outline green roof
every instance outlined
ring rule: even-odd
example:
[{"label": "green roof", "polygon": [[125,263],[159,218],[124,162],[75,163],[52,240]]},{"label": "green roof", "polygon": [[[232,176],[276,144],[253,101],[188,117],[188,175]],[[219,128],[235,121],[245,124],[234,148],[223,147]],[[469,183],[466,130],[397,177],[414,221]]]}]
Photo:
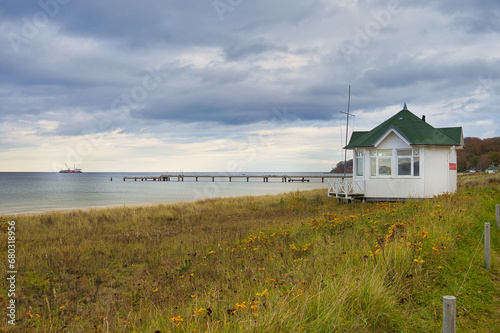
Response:
[{"label": "green roof", "polygon": [[490,166],[490,167],[485,170],[490,170],[495,171],[499,170],[499,168],[493,165]]},{"label": "green roof", "polygon": [[462,127],[435,128],[409,111],[405,108],[370,131],[357,132],[353,132],[349,144],[344,148],[351,149],[358,147],[373,147],[377,141],[383,137],[388,131],[392,129],[407,140],[412,145],[434,145],[463,146]]}]

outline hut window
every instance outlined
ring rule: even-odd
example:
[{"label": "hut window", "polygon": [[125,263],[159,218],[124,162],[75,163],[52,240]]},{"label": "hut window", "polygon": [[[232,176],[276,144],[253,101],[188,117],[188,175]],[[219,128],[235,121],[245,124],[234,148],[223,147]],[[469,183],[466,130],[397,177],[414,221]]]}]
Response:
[{"label": "hut window", "polygon": [[364,156],[363,152],[359,151],[356,151],[356,176],[362,177],[363,176],[364,160]]},{"label": "hut window", "polygon": [[414,176],[418,177],[419,175],[420,177],[419,168],[420,170],[419,166],[420,164],[419,151],[418,149],[414,149],[413,152],[413,160],[414,172]]},{"label": "hut window", "polygon": [[392,149],[381,149],[379,150],[370,150],[370,154],[371,176],[392,176],[392,159],[393,153]]},{"label": "hut window", "polygon": [[[370,151],[370,175],[373,177],[399,176],[406,177],[420,177],[420,158],[418,149],[375,149]],[[356,163],[362,163],[362,157],[360,162],[358,160],[358,152],[356,156]],[[358,173],[363,171],[358,169],[357,176],[363,176]]]},{"label": "hut window", "polygon": [[397,151],[397,158],[398,176],[419,176],[419,149],[401,149]]}]

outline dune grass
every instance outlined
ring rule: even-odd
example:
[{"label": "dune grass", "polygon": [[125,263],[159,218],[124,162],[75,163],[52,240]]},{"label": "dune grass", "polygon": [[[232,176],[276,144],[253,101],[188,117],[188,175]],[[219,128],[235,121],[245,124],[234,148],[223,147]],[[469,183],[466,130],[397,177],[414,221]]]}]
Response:
[{"label": "dune grass", "polygon": [[[4,240],[8,221],[16,220],[17,234],[16,327],[9,326],[3,314],[0,323],[2,331],[43,332],[379,332],[440,332],[443,295],[457,295],[457,325],[462,332],[494,332],[500,330],[500,274],[498,264],[500,249],[499,231],[495,226],[495,204],[500,203],[500,180],[498,176],[461,177],[459,192],[426,200],[401,203],[369,203],[343,204],[327,197],[324,189],[270,196],[209,199],[196,202],[129,208],[125,207],[1,217],[1,227]],[[461,286],[482,235],[485,222],[492,222],[492,270],[485,270],[481,245],[465,283]],[[7,286],[4,282],[1,292],[2,304],[6,304]],[[7,242],[2,240],[1,252],[6,259]]]}]

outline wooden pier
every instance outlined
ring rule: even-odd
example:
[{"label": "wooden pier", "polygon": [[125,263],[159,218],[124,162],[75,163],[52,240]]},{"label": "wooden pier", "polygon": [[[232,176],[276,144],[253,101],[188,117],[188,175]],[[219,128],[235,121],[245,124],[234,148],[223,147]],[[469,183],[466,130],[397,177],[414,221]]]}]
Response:
[{"label": "wooden pier", "polygon": [[172,181],[176,180],[179,182],[183,182],[185,178],[188,179],[193,179],[197,182],[201,179],[207,179],[215,182],[216,178],[221,179],[227,179],[230,183],[234,179],[246,179],[246,183],[255,178],[261,179],[265,182],[269,182],[269,179],[281,179],[281,182],[310,182],[311,179],[320,179],[324,183],[325,179],[340,178],[344,175],[325,173],[305,173],[297,175],[297,173],[293,174],[264,174],[258,175],[236,174],[222,174],[216,175],[212,174],[188,173],[183,173],[181,174],[165,174],[158,176],[129,176],[123,177],[123,181],[129,180],[138,181]]}]

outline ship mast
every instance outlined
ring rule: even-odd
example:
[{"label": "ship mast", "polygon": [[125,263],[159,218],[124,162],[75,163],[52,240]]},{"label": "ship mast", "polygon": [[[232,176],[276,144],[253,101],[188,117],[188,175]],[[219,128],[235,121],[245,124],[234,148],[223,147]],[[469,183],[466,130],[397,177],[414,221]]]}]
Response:
[{"label": "ship mast", "polygon": [[[348,103],[347,112],[340,111],[341,113],[346,114],[346,138],[345,143],[346,147],[348,144],[347,139],[348,141],[349,122],[349,118],[350,116],[354,117],[354,115],[350,114],[350,109],[351,89],[351,85],[349,85],[348,98]],[[347,149],[344,148],[345,152],[344,165],[344,174],[343,179],[345,179],[347,171]],[[354,164],[354,159],[353,162]]]}]

